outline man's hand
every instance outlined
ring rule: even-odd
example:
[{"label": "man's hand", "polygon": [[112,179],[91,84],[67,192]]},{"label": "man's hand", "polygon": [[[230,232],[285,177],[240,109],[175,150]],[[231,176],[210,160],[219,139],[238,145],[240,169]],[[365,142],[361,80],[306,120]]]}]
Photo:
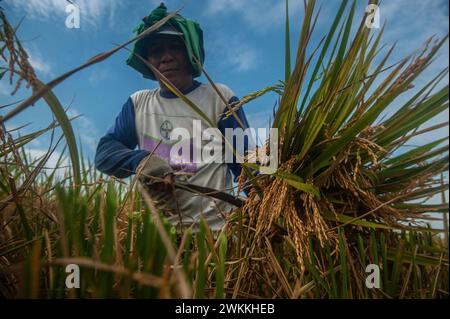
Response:
[{"label": "man's hand", "polygon": [[169,173],[164,177],[162,181],[154,183],[150,186],[155,193],[162,194],[167,194],[171,195],[173,190],[174,178],[174,177],[173,173]]},{"label": "man's hand", "polygon": [[138,174],[140,172],[139,178],[142,184],[144,185],[150,196],[155,202],[160,209],[167,210],[174,210],[175,206],[175,200],[173,196],[174,171],[165,159],[153,154],[144,158],[138,166],[137,170]]}]

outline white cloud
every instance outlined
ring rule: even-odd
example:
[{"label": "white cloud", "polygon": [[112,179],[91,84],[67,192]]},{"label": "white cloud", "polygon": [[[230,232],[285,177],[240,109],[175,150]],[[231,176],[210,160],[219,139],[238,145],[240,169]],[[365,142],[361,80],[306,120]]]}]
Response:
[{"label": "white cloud", "polygon": [[[58,149],[53,152],[44,164],[42,169],[37,179],[44,177],[52,173],[56,167],[55,176],[56,180],[62,180],[68,176],[73,175],[72,167],[68,150],[63,154],[61,152],[58,145]],[[30,164],[30,169],[34,169],[44,157],[47,153],[49,149],[44,146],[35,146],[30,144],[26,146],[24,150]],[[82,159],[86,168],[89,167],[89,162],[87,158]],[[62,154],[61,162],[58,165],[58,160],[59,160]]]},{"label": "white cloud", "polygon": [[[48,132],[32,140],[24,146],[24,150],[30,165],[36,166],[43,158],[47,153],[50,147],[55,147],[57,139],[61,134],[57,132],[54,136],[53,145],[51,146],[51,133]],[[79,136],[83,144],[84,156],[83,160],[87,168],[91,154],[86,152],[86,144],[91,152],[94,140],[97,130],[91,121],[85,117],[81,116],[72,122],[76,137]],[[54,168],[59,167],[56,171],[57,178],[62,179],[65,174],[72,174],[70,157],[67,148],[58,167],[58,159],[61,157],[63,146],[67,141],[63,138],[60,142],[55,151],[50,155],[49,159],[45,162],[43,172],[50,173]],[[32,133],[38,129],[34,127],[19,125],[14,122],[7,122],[5,125],[7,131],[10,131],[11,136],[15,139],[21,136]],[[67,112],[70,118],[80,114],[75,110]],[[77,148],[81,148],[79,144]],[[93,135],[90,138],[89,134]]]},{"label": "white cloud", "polygon": [[36,147],[38,148],[43,146],[43,145],[42,141],[36,138],[37,139],[34,139],[28,144],[32,147]]},{"label": "white cloud", "polygon": [[[241,17],[244,21],[257,30],[267,30],[275,24],[279,25],[284,23],[285,11],[285,1],[275,0],[248,0],[244,1],[240,0],[209,0],[206,9],[206,15],[210,16],[223,15],[236,15]],[[295,15],[299,13],[302,7],[303,1],[289,1],[289,10],[290,14]]]},{"label": "white cloud", "polygon": [[[392,43],[397,40],[396,52],[401,54],[402,56],[411,53],[420,48],[423,43],[431,36],[435,35],[441,38],[449,33],[448,10],[448,6],[445,2],[439,1],[424,2],[419,0],[398,0],[394,1],[386,1],[380,5],[380,18],[387,21],[386,31],[383,37],[384,41]],[[442,50],[439,59],[441,65],[448,65],[448,42]]]},{"label": "white cloud", "polygon": [[[61,24],[63,27],[68,14],[65,10],[70,3],[65,0],[30,0],[24,1],[6,0],[4,5],[9,5],[27,15],[27,17],[40,20],[54,18],[61,20]],[[102,18],[106,16],[109,20],[110,25],[113,24],[115,15],[119,8],[123,6],[123,1],[119,0],[73,0],[72,2],[80,8],[80,25],[83,30],[83,24],[90,26],[99,26]]]},{"label": "white cloud", "polygon": [[98,130],[96,126],[93,121],[88,118],[80,113],[76,109],[72,108],[67,111],[68,118],[71,118],[76,116],[80,116],[73,120],[72,123],[75,133],[74,131],[75,136],[80,138],[83,148],[86,149],[86,145],[89,152],[95,152],[97,145],[99,134]]},{"label": "white cloud", "polygon": [[236,72],[243,72],[255,69],[260,63],[261,58],[257,50],[249,45],[248,42],[239,35],[225,37],[224,35],[218,34],[213,37],[211,42],[208,46],[210,51],[215,53],[214,64],[219,64],[223,69],[232,70]]},{"label": "white cloud", "polygon": [[94,69],[91,69],[91,74],[90,74],[88,79],[89,83],[93,86],[95,86],[102,83],[109,75],[109,73],[108,69],[98,67]]},{"label": "white cloud", "polygon": [[227,52],[227,59],[231,67],[236,69],[239,72],[247,71],[253,69],[257,64],[256,51],[249,47],[245,48],[236,48]]},{"label": "white cloud", "polygon": [[[33,148],[27,148],[26,147],[25,152],[30,158],[32,162],[35,162],[35,165],[46,155],[48,151],[47,149]],[[47,168],[55,168],[57,165],[58,159],[60,158],[61,154],[59,151],[55,150],[51,155],[47,161],[44,166]],[[70,165],[69,159],[68,159],[66,155],[62,160],[60,164],[60,166],[66,166]]]},{"label": "white cloud", "polygon": [[41,75],[46,76],[52,76],[53,74],[51,63],[49,63],[47,59],[46,61],[38,51],[34,49],[35,50],[27,50],[27,52],[29,56],[29,61],[31,65],[34,69],[39,79],[41,77]]}]

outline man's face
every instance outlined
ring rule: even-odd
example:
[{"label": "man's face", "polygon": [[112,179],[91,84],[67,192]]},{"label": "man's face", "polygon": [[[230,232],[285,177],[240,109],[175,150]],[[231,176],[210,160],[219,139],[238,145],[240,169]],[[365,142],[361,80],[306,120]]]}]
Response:
[{"label": "man's face", "polygon": [[[152,65],[179,89],[184,89],[192,85],[192,68],[188,60],[185,46],[182,39],[180,37],[171,35],[158,35],[156,39],[153,40],[152,44],[148,49],[147,61]],[[159,77],[155,74],[157,78]]]}]

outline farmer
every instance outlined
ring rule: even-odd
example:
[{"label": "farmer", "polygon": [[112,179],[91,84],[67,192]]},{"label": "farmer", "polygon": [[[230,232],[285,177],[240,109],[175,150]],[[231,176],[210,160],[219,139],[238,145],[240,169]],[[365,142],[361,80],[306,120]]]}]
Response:
[{"label": "farmer", "polygon": [[[192,154],[208,142],[203,141],[201,145],[197,145],[192,138],[188,140],[190,151],[177,157],[171,151],[177,139],[173,131],[181,128],[192,137],[199,122],[203,131],[208,126],[204,119],[165,85],[161,74],[180,91],[200,108],[203,113],[216,124],[218,129],[224,134],[226,128],[248,127],[248,123],[242,107],[236,113],[236,117],[224,117],[223,113],[227,110],[225,103],[211,85],[193,80],[201,75],[201,69],[196,62],[203,64],[204,60],[203,33],[198,23],[176,15],[156,31],[137,41],[126,63],[147,78],[160,83],[157,89],[147,89],[136,92],[129,97],[116,119],[114,124],[100,140],[96,151],[95,164],[100,171],[119,178],[127,177],[141,170],[140,180],[147,188],[148,193],[158,208],[162,210],[173,225],[187,226],[199,222],[202,215],[213,231],[219,229],[223,224],[223,215],[233,207],[228,202],[182,189],[173,187],[174,181],[181,182],[221,191],[229,191],[232,187],[232,173],[236,182],[242,167],[236,163],[210,162],[206,163],[193,161]],[[144,18],[134,31],[139,34],[168,15],[167,10],[163,3]],[[232,91],[225,85],[215,84],[228,104],[238,100]],[[160,72],[155,74],[146,63],[150,64]]]}]

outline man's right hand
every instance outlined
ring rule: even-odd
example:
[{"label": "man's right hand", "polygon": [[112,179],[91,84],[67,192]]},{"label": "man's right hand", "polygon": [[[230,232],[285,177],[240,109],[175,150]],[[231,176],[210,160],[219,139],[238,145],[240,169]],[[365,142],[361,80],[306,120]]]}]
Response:
[{"label": "man's right hand", "polygon": [[154,154],[146,157],[141,161],[137,168],[137,172],[140,172],[139,179],[143,185],[144,185],[150,196],[155,202],[160,209],[167,210],[174,210],[175,199],[173,197],[173,192],[174,172],[170,165],[162,158]]}]

